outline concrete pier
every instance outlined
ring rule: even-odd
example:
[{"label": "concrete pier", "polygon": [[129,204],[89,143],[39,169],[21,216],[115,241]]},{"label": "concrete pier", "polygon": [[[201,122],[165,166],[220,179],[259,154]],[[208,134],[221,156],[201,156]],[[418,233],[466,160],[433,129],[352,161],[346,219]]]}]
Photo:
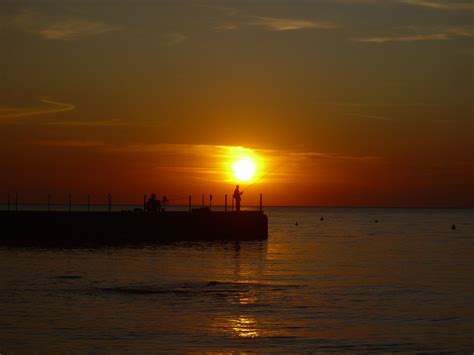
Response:
[{"label": "concrete pier", "polygon": [[221,240],[231,240],[238,241],[268,239],[268,218],[262,211],[216,212],[205,209],[199,209],[190,211],[170,211],[153,213],[125,211],[121,212],[95,212],[59,211],[55,212],[41,211],[0,211],[0,245],[42,246],[75,246],[131,244],[180,241]]}]

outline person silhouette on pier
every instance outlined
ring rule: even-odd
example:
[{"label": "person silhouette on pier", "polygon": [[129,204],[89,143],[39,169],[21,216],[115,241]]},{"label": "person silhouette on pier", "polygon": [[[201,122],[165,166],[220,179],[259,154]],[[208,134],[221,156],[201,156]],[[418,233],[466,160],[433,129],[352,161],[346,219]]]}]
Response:
[{"label": "person silhouette on pier", "polygon": [[233,198],[235,199],[236,203],[236,211],[238,212],[240,211],[241,201],[241,195],[244,193],[239,191],[239,185],[236,185],[236,187],[233,194]]},{"label": "person silhouette on pier", "polygon": [[156,194],[152,193],[146,204],[146,210],[149,212],[156,212],[160,210],[161,210],[161,201],[156,199]]}]

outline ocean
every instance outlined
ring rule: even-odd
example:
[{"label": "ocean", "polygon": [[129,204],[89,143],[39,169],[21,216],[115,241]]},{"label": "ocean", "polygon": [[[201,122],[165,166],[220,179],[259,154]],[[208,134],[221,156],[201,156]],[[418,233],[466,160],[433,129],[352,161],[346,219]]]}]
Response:
[{"label": "ocean", "polygon": [[132,351],[137,352],[241,351],[246,352],[455,352],[472,353],[474,349],[474,230],[472,209],[294,208],[273,207],[265,209],[269,219],[269,241],[233,242],[174,243],[133,247],[84,249],[49,249],[0,247],[0,353],[73,351],[84,352]]}]

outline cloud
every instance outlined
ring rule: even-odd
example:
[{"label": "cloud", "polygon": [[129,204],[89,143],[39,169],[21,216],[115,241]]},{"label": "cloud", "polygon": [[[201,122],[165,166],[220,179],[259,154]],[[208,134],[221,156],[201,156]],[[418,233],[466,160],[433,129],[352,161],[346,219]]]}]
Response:
[{"label": "cloud", "polygon": [[24,9],[10,16],[5,21],[5,28],[18,30],[27,33],[35,34],[47,40],[71,40],[86,37],[99,35],[120,30],[120,27],[108,24],[102,21],[81,19],[73,18],[59,19],[36,12],[30,9]]},{"label": "cloud", "polygon": [[471,1],[442,0],[337,0],[338,3],[349,4],[379,4],[383,5],[392,4],[399,4],[419,7],[438,10],[457,11],[474,11],[474,3]]},{"label": "cloud", "polygon": [[352,38],[351,41],[362,43],[371,43],[380,44],[392,42],[407,42],[430,41],[444,41],[462,37],[474,37],[474,28],[471,26],[438,26],[427,29],[414,26],[409,26],[411,27],[400,28],[397,34],[382,35],[362,37]]},{"label": "cloud", "polygon": [[215,26],[214,29],[219,32],[225,31],[229,31],[236,30],[240,27],[237,24],[229,23],[225,24],[223,24]]},{"label": "cloud", "polygon": [[248,25],[260,27],[267,30],[274,31],[288,31],[292,30],[315,29],[331,29],[338,28],[338,26],[331,22],[317,21],[285,18],[263,17],[255,17],[255,20],[249,22]]},{"label": "cloud", "polygon": [[74,148],[94,148],[105,147],[106,145],[105,143],[100,141],[80,140],[40,140],[33,143],[33,144],[43,146],[53,147]]},{"label": "cloud", "polygon": [[467,10],[474,10],[474,4],[472,1],[466,2],[453,1],[449,1],[417,0],[400,0],[399,2],[404,4],[441,10],[460,10],[458,11]]},{"label": "cloud", "polygon": [[399,36],[378,36],[370,37],[354,38],[351,40],[355,42],[366,43],[374,43],[378,44],[390,42],[405,42],[428,41],[438,41],[451,39],[448,35],[443,33],[439,33],[437,34],[419,34]]},{"label": "cloud", "polygon": [[388,117],[384,116],[376,115],[362,114],[352,113],[347,115],[350,116],[364,118],[379,120],[384,121],[391,121],[392,119]]},{"label": "cloud", "polygon": [[12,119],[23,118],[40,115],[44,115],[56,113],[65,112],[71,111],[75,109],[75,105],[51,100],[47,98],[43,98],[41,101],[44,105],[35,107],[19,108],[0,108],[0,119]]},{"label": "cloud", "polygon": [[169,143],[117,145],[96,141],[72,140],[44,140],[35,142],[37,144],[70,147],[89,147],[93,146],[105,149],[110,152],[125,153],[125,152],[142,154],[145,153],[155,153],[165,155],[186,155],[191,157],[196,156],[203,156],[208,158],[221,160],[236,157],[245,157],[253,154],[265,157],[278,158],[286,160],[292,157],[300,159],[305,158],[335,159],[342,160],[359,160],[364,161],[381,159],[380,157],[374,156],[343,155],[334,153],[307,151],[292,151],[275,149],[253,148],[238,146],[195,144],[175,144]]},{"label": "cloud", "polygon": [[169,32],[171,33],[166,33],[161,36],[162,41],[165,45],[172,46],[178,45],[188,39],[188,36],[185,35],[181,33],[175,32]]},{"label": "cloud", "polygon": [[109,25],[102,22],[78,20],[70,20],[62,22],[48,25],[44,28],[37,31],[44,39],[53,40],[69,40],[76,39],[80,37],[99,35],[110,32],[117,31],[119,28],[115,26]]},{"label": "cloud", "polygon": [[109,120],[93,120],[95,121],[88,120],[84,120],[80,121],[76,120],[68,121],[54,121],[42,123],[45,125],[60,126],[67,126],[90,127],[106,127],[126,125],[128,124],[118,119],[111,119]]}]

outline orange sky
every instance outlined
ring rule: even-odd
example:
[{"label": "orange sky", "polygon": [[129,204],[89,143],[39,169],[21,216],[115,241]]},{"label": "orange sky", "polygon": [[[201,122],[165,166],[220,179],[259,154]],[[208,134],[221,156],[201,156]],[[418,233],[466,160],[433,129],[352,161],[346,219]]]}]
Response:
[{"label": "orange sky", "polygon": [[[117,202],[140,202],[144,193],[155,192],[173,197],[176,202],[191,193],[199,201],[202,193],[214,195],[216,204],[240,182],[229,173],[231,163],[241,154],[253,155],[258,161],[253,187],[246,192],[243,203],[257,203],[261,191],[267,204],[282,205],[365,206],[474,206],[473,165],[474,138],[473,121],[473,4],[463,1],[343,1],[294,1],[252,2],[180,1],[93,2],[25,1],[4,1],[0,6],[2,55],[0,59],[0,194],[18,191],[25,201],[45,201],[50,191],[57,200],[65,200],[69,191],[79,201],[91,193],[99,199],[110,191]],[[240,183],[244,189],[253,181]]]}]

